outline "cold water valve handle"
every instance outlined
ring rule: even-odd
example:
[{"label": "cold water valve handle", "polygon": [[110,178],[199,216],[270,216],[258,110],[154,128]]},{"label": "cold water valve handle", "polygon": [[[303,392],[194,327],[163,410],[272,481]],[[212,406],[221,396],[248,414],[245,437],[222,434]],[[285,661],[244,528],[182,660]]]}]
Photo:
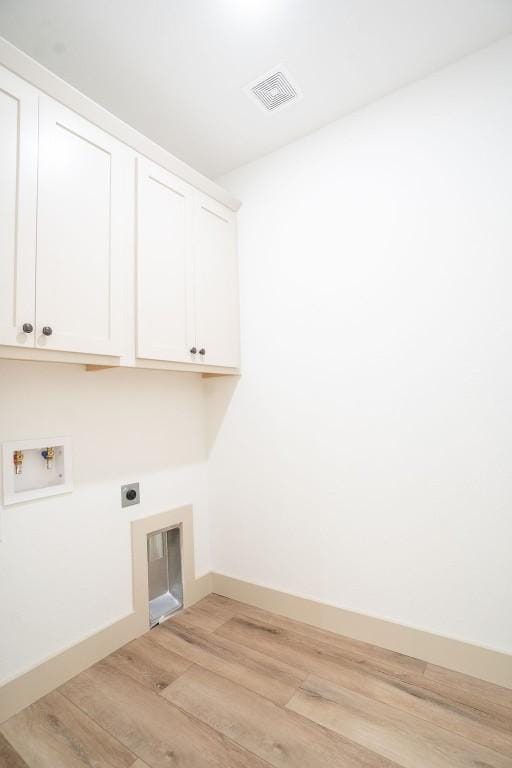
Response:
[{"label": "cold water valve handle", "polygon": [[53,463],[55,456],[55,447],[48,447],[41,452],[42,457],[46,460],[47,468],[49,470],[53,468]]}]

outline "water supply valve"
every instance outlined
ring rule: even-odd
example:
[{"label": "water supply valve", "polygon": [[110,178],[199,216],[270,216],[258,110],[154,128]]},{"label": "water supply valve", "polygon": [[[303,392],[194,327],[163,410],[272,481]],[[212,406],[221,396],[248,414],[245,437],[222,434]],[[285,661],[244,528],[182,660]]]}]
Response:
[{"label": "water supply valve", "polygon": [[15,474],[18,475],[22,474],[22,468],[24,456],[23,451],[19,450],[15,450],[13,453],[13,461],[15,468]]},{"label": "water supply valve", "polygon": [[55,456],[55,447],[48,447],[41,452],[41,456],[46,460],[47,468],[49,470],[53,469],[53,465]]}]

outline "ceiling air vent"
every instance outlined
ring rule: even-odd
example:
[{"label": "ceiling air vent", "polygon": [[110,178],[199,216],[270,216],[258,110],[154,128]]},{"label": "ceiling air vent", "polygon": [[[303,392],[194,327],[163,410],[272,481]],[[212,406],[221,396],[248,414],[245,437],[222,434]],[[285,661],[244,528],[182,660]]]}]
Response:
[{"label": "ceiling air vent", "polygon": [[265,112],[274,112],[302,98],[302,94],[299,88],[292,80],[289,74],[284,67],[278,66],[261,77],[246,86],[244,90],[252,97]]}]

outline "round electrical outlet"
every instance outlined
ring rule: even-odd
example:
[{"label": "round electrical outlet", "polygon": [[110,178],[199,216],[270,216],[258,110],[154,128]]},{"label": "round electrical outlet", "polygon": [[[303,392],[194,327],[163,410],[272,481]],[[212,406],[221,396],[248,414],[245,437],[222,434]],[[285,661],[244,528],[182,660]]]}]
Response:
[{"label": "round electrical outlet", "polygon": [[124,507],[140,503],[140,495],[139,484],[137,481],[136,483],[132,483],[121,486],[121,503],[122,507]]}]

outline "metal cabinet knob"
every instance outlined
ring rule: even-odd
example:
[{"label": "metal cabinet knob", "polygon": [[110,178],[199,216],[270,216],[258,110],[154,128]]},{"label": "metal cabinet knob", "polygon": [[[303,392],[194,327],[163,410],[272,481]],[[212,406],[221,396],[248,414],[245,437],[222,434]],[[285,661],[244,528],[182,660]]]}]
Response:
[{"label": "metal cabinet knob", "polygon": [[46,336],[51,336],[53,332],[52,328],[48,326],[44,326],[42,329],[42,334]]},{"label": "metal cabinet knob", "polygon": [[199,351],[199,354],[204,356],[206,353],[206,352],[205,348],[201,348]]},{"label": "metal cabinet knob", "polygon": [[30,323],[24,323],[22,327],[23,332],[28,334],[33,332],[33,325]]},{"label": "metal cabinet knob", "polygon": [[197,350],[195,346],[191,348],[190,351],[191,354],[196,354],[197,352]]}]

